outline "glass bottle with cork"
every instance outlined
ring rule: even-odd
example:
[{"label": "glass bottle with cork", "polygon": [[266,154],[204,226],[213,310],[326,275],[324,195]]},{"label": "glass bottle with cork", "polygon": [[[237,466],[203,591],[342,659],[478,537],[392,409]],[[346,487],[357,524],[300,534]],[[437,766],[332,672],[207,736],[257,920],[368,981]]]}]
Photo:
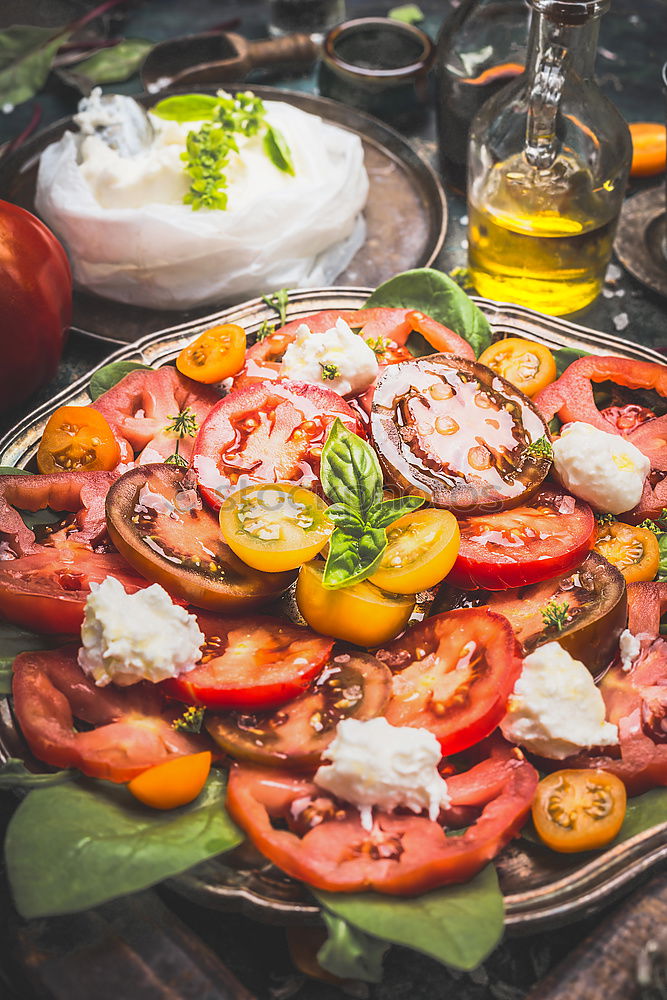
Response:
[{"label": "glass bottle with cork", "polygon": [[632,148],[628,125],[592,79],[600,17],[608,8],[610,0],[529,0],[532,10],[526,72],[485,104],[471,126],[468,156],[469,262],[472,281],[479,293],[487,297],[521,304],[554,315],[570,314],[590,304],[601,291],[631,162]]}]

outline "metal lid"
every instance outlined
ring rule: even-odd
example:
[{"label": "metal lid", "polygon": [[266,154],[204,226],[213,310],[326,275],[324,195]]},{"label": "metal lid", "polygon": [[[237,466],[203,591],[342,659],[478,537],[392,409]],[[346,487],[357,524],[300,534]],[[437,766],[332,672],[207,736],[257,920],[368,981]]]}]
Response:
[{"label": "metal lid", "polygon": [[599,17],[608,10],[611,0],[527,0],[533,9],[545,16],[550,20],[567,25],[579,25],[595,17]]}]

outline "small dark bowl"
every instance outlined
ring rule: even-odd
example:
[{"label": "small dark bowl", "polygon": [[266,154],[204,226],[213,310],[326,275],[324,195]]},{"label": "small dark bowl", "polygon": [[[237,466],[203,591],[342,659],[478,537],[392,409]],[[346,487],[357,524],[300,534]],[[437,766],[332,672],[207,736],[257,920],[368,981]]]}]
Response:
[{"label": "small dark bowl", "polygon": [[319,92],[324,96],[330,97],[396,124],[414,120],[415,114],[423,110],[429,99],[428,73],[434,59],[434,44],[424,32],[412,25],[382,17],[367,17],[347,21],[332,28],[325,37],[318,72]]}]

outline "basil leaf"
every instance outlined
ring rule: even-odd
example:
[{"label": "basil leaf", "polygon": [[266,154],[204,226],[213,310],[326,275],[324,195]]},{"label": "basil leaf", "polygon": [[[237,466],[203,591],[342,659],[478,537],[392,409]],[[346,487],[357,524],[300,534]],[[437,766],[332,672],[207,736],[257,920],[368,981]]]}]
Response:
[{"label": "basil leaf", "polygon": [[92,400],[96,401],[100,396],[118,383],[129,373],[136,370],[152,370],[150,366],[135,361],[117,361],[107,365],[94,372],[91,377],[88,390]]},{"label": "basil leaf", "polygon": [[364,517],[377,500],[381,499],[382,495],[383,478],[378,458],[370,445],[357,435],[346,428],[340,419],[336,418],[331,427],[322,451],[320,476],[325,494],[332,503],[340,503],[357,511]]},{"label": "basil leaf", "polygon": [[572,362],[580,358],[588,356],[588,352],[579,349],[563,347],[565,348],[550,348],[555,360],[558,378],[567,369]]},{"label": "basil leaf", "polygon": [[320,965],[329,972],[343,979],[356,979],[371,982],[381,982],[383,973],[382,961],[388,949],[388,944],[357,929],[325,909],[321,913],[329,936],[317,953],[317,959]]},{"label": "basil leaf", "polygon": [[114,46],[103,49],[81,62],[75,64],[75,68],[66,74],[78,81],[86,82],[90,85],[96,85],[126,81],[138,71],[148,53],[153,47],[155,43],[141,39],[124,39]]},{"label": "basil leaf", "polygon": [[216,111],[220,100],[214,96],[193,93],[191,94],[174,96],[163,99],[150,109],[151,113],[163,119],[182,123],[192,121],[213,121],[216,117]]},{"label": "basil leaf", "polygon": [[423,506],[424,498],[416,496],[407,496],[383,501],[375,506],[368,515],[368,522],[374,527],[385,528],[401,517]]},{"label": "basil leaf", "polygon": [[328,507],[326,511],[326,515],[329,520],[333,522],[336,526],[353,532],[357,530],[363,531],[365,527],[365,521],[359,513],[351,508],[341,504],[335,504]]},{"label": "basil leaf", "polygon": [[412,898],[396,898],[377,893],[338,893],[315,891],[314,895],[327,911],[343,919],[353,927],[382,940],[412,948],[454,968],[468,970],[476,968],[494,949],[502,937],[504,921],[504,906],[495,869],[490,863],[469,882],[434,890]]},{"label": "basil leaf", "polygon": [[61,784],[73,780],[77,773],[73,768],[49,773],[34,773],[28,770],[20,759],[10,758],[0,766],[0,790],[45,788]]},{"label": "basil leaf", "polygon": [[238,845],[244,839],[225,811],[225,779],[221,773],[213,770],[202,793],[192,804],[170,811],[153,810],[136,801],[126,787],[107,782],[82,779],[55,787],[29,792],[10,820],[5,845],[7,872],[17,908],[25,918],[80,911],[148,887]]},{"label": "basil leaf", "polygon": [[358,537],[339,528],[335,528],[329,540],[329,549],[322,581],[324,587],[328,589],[339,589],[361,581],[370,575],[377,569],[387,545],[386,530],[367,526]]},{"label": "basil leaf", "polygon": [[263,140],[263,147],[265,152],[273,164],[280,170],[294,176],[295,172],[294,164],[290,148],[281,131],[274,126],[266,123],[266,130]]},{"label": "basil leaf", "polygon": [[0,33],[0,105],[16,106],[30,99],[39,91],[46,81],[56,52],[69,36],[69,29],[23,25],[13,25]]},{"label": "basil leaf", "polygon": [[430,268],[419,268],[399,274],[380,285],[365,303],[364,308],[382,307],[405,308],[420,310],[462,336],[473,348],[477,357],[492,343],[492,335],[490,325],[484,314],[465,292],[446,274]]}]

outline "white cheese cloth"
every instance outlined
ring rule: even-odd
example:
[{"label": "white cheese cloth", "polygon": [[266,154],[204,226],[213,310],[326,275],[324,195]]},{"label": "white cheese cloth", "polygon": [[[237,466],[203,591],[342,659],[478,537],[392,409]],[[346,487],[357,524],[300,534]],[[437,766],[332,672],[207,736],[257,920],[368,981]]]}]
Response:
[{"label": "white cheese cloth", "polygon": [[297,176],[292,177],[278,170],[262,151],[260,138],[247,141],[229,168],[228,210],[194,210],[180,201],[144,203],[141,207],[102,207],[77,161],[78,137],[69,132],[43,152],[37,177],[36,210],[67,246],[77,284],[108,298],[142,306],[180,309],[238,300],[282,288],[328,285],[347,265],[365,239],[365,226],[361,214],[369,189],[360,137],[281,102],[265,102],[268,120],[282,131],[292,152]]}]

